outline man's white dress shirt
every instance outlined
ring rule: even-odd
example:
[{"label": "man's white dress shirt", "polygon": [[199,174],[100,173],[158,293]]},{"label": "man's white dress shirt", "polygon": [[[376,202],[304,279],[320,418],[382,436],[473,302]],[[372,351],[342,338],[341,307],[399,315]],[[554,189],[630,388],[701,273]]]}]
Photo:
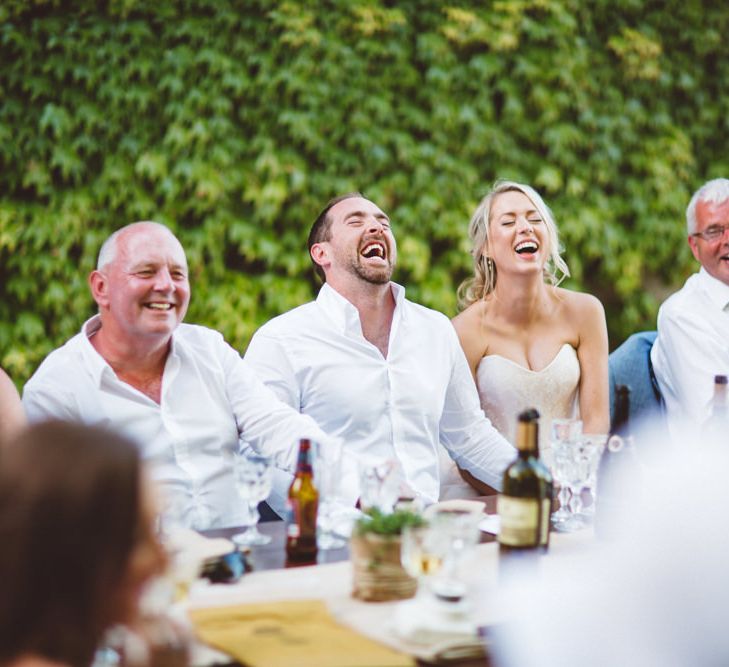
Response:
[{"label": "man's white dress shirt", "polygon": [[[386,359],[377,347],[364,338],[357,308],[327,284],[322,287],[317,299],[269,321],[256,332],[244,356],[259,376],[285,403],[310,416],[330,435],[342,438],[350,467],[343,474],[350,501],[357,497],[358,489],[353,459],[375,462],[393,458],[400,462],[406,483],[429,502],[438,501],[440,484],[439,441],[450,453],[453,459],[462,467],[495,488],[501,489],[503,469],[517,456],[512,446],[496,431],[482,411],[472,375],[451,322],[442,314],[405,300],[402,286],[391,284],[396,302]],[[283,493],[285,481],[279,479],[277,492]],[[275,499],[270,501],[277,511],[281,510]]]},{"label": "man's white dress shirt", "polygon": [[658,314],[658,336],[651,352],[651,358],[657,380],[665,401],[669,428],[672,438],[678,442],[689,433],[696,430],[710,416],[715,374],[729,374],[729,286],[709,274],[702,267],[699,272],[689,277],[683,287],[663,303]]},{"label": "man's white dress shirt", "polygon": [[184,523],[199,529],[240,525],[246,517],[246,510],[234,486],[233,461],[241,435],[257,450],[276,457],[281,467],[294,468],[299,437],[326,437],[312,420],[292,410],[263,385],[249,366],[218,332],[200,326],[180,324],[174,332],[164,371],[160,404],[118,378],[110,366],[92,346],[89,339],[102,326],[99,317],[95,316],[83,325],[82,331],[48,356],[25,386],[23,404],[31,421],[54,418],[104,426],[117,429],[138,443],[155,479],[163,484],[167,501],[184,513]]}]

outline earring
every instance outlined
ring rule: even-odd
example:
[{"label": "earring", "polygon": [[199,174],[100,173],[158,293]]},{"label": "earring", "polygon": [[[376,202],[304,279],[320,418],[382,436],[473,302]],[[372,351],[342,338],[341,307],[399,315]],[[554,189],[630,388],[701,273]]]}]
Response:
[{"label": "earring", "polygon": [[489,273],[493,273],[494,267],[493,261],[491,257],[489,256],[484,256],[484,261],[486,268],[486,269]]}]

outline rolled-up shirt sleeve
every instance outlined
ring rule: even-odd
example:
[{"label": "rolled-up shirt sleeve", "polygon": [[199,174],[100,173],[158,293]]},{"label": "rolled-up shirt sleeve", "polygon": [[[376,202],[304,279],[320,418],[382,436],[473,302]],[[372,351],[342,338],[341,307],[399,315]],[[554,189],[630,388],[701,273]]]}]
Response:
[{"label": "rolled-up shirt sleeve", "polygon": [[273,457],[279,466],[290,470],[294,469],[300,438],[308,438],[322,442],[328,441],[328,437],[312,418],[299,412],[279,399],[274,392],[261,381],[251,365],[232,348],[228,348],[227,357],[224,361],[226,369],[226,389],[236,420],[241,438],[257,451]]}]

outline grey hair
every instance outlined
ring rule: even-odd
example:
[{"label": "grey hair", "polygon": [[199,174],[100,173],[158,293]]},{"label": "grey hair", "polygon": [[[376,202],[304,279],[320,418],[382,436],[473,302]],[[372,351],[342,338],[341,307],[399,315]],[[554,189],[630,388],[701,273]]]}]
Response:
[{"label": "grey hair", "polygon": [[174,235],[168,227],[160,223],[152,221],[139,221],[124,226],[114,232],[105,240],[100,249],[98,257],[96,269],[101,270],[113,262],[116,258],[118,250],[118,245],[119,237],[126,231],[141,225],[158,227],[166,231],[174,237]]},{"label": "grey hair", "polygon": [[718,178],[706,182],[694,193],[690,201],[686,210],[687,231],[688,235],[695,233],[697,228],[696,208],[699,201],[721,204],[729,199],[729,179],[725,178]]},{"label": "grey hair", "polygon": [[489,193],[482,199],[472,217],[468,229],[469,238],[472,244],[471,253],[473,259],[474,275],[462,283],[458,289],[458,297],[459,305],[462,309],[492,293],[496,284],[497,274],[494,262],[488,255],[489,237],[489,226],[493,202],[499,194],[512,191],[521,192],[532,202],[545,224],[549,243],[549,256],[544,269],[544,278],[553,285],[557,285],[570,274],[568,266],[561,256],[558,232],[552,212],[538,193],[531,186],[508,180],[498,180]]}]

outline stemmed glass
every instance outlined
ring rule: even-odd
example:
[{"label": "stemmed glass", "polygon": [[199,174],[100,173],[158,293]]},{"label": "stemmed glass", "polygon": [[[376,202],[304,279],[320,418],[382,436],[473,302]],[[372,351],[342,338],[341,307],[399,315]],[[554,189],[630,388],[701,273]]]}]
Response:
[{"label": "stemmed glass", "polygon": [[269,496],[272,488],[273,472],[272,462],[270,458],[254,453],[239,453],[235,459],[234,471],[236,487],[241,499],[245,501],[248,509],[244,532],[235,535],[231,538],[236,544],[244,546],[253,546],[269,544],[271,537],[260,533],[257,528],[257,524],[260,517],[258,510],[258,504]]},{"label": "stemmed glass", "polygon": [[453,509],[439,509],[431,514],[430,521],[435,531],[442,533],[445,544],[445,551],[442,572],[433,582],[433,590],[437,597],[449,602],[456,602],[461,600],[465,597],[467,589],[465,584],[460,577],[459,569],[461,562],[468,552],[474,548],[479,541],[480,535],[478,524],[482,518],[482,514],[467,510]]},{"label": "stemmed glass", "polygon": [[[478,543],[479,535],[478,523],[481,517],[473,512],[449,509],[436,511],[430,514],[427,525],[418,527],[407,527],[403,530],[401,560],[404,568],[412,576],[425,583],[437,600],[448,603],[459,603],[465,598],[467,590],[466,584],[461,580],[458,570],[464,555]],[[418,596],[422,598],[420,585]]]},{"label": "stemmed glass", "polygon": [[551,424],[550,445],[551,449],[544,458],[556,482],[560,485],[559,498],[559,508],[552,515],[551,520],[556,527],[561,523],[569,520],[571,516],[568,506],[570,499],[570,492],[567,481],[559,475],[565,471],[564,467],[555,466],[555,449],[559,448],[562,443],[572,445],[576,443],[582,434],[582,421],[577,419],[554,419]]},{"label": "stemmed glass", "polygon": [[589,477],[589,461],[582,439],[574,442],[566,441],[555,443],[553,449],[554,462],[553,467],[555,479],[568,488],[570,496],[567,508],[568,518],[554,525],[557,530],[563,532],[573,532],[586,526],[586,519],[581,515],[582,507],[581,492]]},{"label": "stemmed glass", "polygon": [[313,443],[313,468],[315,484],[319,493],[319,503],[317,519],[317,545],[320,550],[327,550],[339,548],[346,546],[346,540],[336,532],[336,528],[338,519],[346,520],[345,515],[345,502],[341,494],[342,464],[342,441],[331,438],[326,444],[318,443]]},{"label": "stemmed glass", "polygon": [[386,514],[392,512],[398,498],[403,479],[401,465],[394,459],[387,459],[378,461],[360,460],[358,467],[360,486],[360,499],[363,510],[376,507]]},{"label": "stemmed glass", "polygon": [[590,503],[582,507],[582,515],[589,520],[593,518],[595,511],[597,495],[597,473],[607,440],[607,434],[584,434],[581,440],[581,445],[587,464],[587,470],[588,474],[584,485],[583,490],[588,492],[590,499]]},{"label": "stemmed glass", "polygon": [[406,572],[412,577],[418,579],[417,597],[422,601],[427,599],[422,584],[427,584],[435,574],[442,569],[447,550],[447,543],[442,532],[435,529],[432,524],[417,526],[407,526],[403,528],[401,540],[401,562]]},{"label": "stemmed glass", "polygon": [[403,528],[401,562],[407,573],[419,580],[416,598],[399,603],[395,617],[395,632],[406,639],[422,641],[425,636],[429,643],[440,637],[453,641],[454,637],[472,638],[476,633],[476,624],[472,613],[472,606],[467,594],[467,585],[458,575],[457,571],[460,560],[478,540],[479,533],[477,517],[469,512],[437,512],[429,518],[429,525]]}]

